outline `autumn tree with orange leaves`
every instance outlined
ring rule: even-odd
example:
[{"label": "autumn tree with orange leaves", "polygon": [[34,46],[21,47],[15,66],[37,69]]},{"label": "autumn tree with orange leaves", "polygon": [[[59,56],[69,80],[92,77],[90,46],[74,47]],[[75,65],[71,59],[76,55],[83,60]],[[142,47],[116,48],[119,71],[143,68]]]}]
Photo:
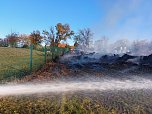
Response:
[{"label": "autumn tree with orange leaves", "polygon": [[6,37],[8,41],[10,47],[17,47],[18,35],[18,34],[14,32],[15,33],[8,34]]},{"label": "autumn tree with orange leaves", "polygon": [[31,33],[29,37],[31,44],[35,44],[36,45],[41,43],[42,42],[42,38],[43,38],[40,33],[41,32],[37,30],[35,31],[34,31]]},{"label": "autumn tree with orange leaves", "polygon": [[70,28],[69,24],[65,24],[59,23],[54,27],[56,28],[55,30],[52,26],[50,29],[50,31],[48,31],[44,30],[43,33],[45,40],[46,42],[47,40],[47,44],[49,42],[51,46],[58,46],[58,45],[61,41],[65,41],[69,38],[71,38],[74,34],[74,33]]}]

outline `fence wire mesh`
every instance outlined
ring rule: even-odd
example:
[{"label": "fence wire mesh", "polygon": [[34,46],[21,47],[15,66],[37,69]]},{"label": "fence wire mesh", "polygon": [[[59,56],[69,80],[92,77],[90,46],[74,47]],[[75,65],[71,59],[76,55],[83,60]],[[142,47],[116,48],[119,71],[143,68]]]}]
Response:
[{"label": "fence wire mesh", "polygon": [[[38,49],[40,50],[34,49],[32,49],[32,58],[30,58],[30,49],[20,48],[14,48],[4,47],[0,47],[0,81],[2,81],[4,79],[8,79],[21,78],[21,77],[29,74],[34,71],[36,71],[42,67],[45,63],[50,61],[60,56],[69,51],[69,49],[67,48],[52,47],[48,46],[50,47],[42,47]],[[32,68],[30,68],[30,64],[32,64],[32,66]],[[30,59],[32,59],[32,63],[31,62]]]}]

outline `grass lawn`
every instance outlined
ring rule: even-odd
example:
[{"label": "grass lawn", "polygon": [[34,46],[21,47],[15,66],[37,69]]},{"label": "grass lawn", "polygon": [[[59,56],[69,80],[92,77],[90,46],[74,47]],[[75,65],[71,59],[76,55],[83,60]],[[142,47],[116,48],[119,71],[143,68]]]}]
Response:
[{"label": "grass lawn", "polygon": [[[5,79],[10,79],[16,77],[18,78],[29,73],[30,55],[30,50],[28,49],[16,48],[0,47],[0,81],[4,80]],[[33,50],[33,70],[36,70],[41,67],[40,66],[44,64],[44,53],[42,52]]]}]

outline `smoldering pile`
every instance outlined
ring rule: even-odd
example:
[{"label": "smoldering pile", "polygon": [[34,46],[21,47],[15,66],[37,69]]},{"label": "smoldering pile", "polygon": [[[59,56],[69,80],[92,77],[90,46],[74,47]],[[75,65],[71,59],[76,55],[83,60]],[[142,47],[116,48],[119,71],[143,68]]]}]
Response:
[{"label": "smoldering pile", "polygon": [[147,56],[137,56],[129,54],[125,54],[121,55],[114,54],[102,55],[94,52],[90,53],[78,52],[80,53],[76,53],[68,54],[64,55],[60,60],[60,62],[65,64],[69,66],[71,68],[78,69],[87,68],[94,69],[96,71],[104,70],[106,69],[110,69],[119,70],[128,71],[128,69],[131,69],[133,71],[137,71],[141,70],[145,72],[151,72],[152,70],[152,54]]}]

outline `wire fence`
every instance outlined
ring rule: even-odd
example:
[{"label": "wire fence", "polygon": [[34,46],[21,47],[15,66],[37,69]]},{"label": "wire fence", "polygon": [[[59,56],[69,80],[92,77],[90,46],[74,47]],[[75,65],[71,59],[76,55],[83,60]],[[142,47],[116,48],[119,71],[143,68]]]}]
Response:
[{"label": "wire fence", "polygon": [[0,47],[0,81],[7,80],[11,80],[16,78],[20,78],[33,72],[39,70],[42,66],[48,62],[53,60],[58,57],[68,52],[70,48],[49,47],[51,46],[47,47],[47,46],[39,48],[38,50],[33,48],[33,45],[31,45],[31,46],[29,49],[19,48]]}]

